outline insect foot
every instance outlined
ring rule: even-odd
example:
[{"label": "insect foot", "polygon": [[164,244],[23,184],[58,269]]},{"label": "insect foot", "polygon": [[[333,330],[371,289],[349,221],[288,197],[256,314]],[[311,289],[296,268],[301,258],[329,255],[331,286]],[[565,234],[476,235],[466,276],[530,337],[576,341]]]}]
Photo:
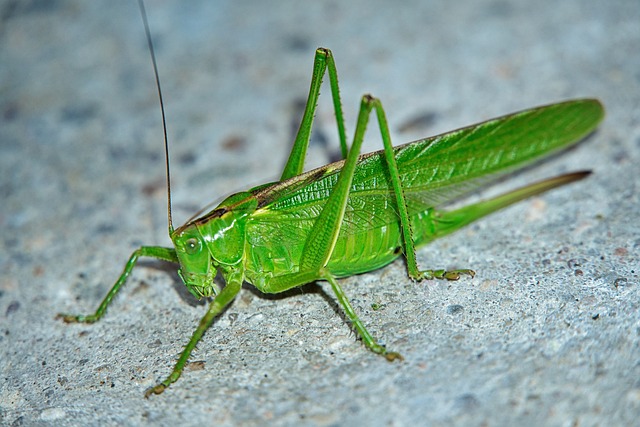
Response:
[{"label": "insect foot", "polygon": [[58,313],[56,316],[56,319],[60,319],[67,323],[95,323],[98,319],[93,315],[74,315],[62,313]]},{"label": "insect foot", "polygon": [[451,281],[455,281],[459,280],[461,275],[467,275],[473,278],[476,274],[474,270],[468,269],[448,270],[440,269],[438,270],[428,270],[421,272],[423,276],[419,279],[425,279],[429,280],[436,279],[445,279]]},{"label": "insect foot", "polygon": [[403,357],[400,353],[394,352],[386,352],[382,354],[385,357],[387,361],[392,362],[396,360],[401,361],[405,360],[404,359]]},{"label": "insect foot", "polygon": [[159,384],[146,390],[144,396],[148,399],[152,394],[156,394],[157,395],[162,393],[166,388],[167,387],[163,384]]}]

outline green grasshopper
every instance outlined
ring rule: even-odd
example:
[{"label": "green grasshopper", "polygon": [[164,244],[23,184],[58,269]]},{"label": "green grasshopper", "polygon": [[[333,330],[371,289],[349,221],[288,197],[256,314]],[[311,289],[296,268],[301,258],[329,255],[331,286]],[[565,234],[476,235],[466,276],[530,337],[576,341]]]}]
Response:
[{"label": "green grasshopper", "polygon": [[[590,171],[574,172],[538,182],[507,193],[454,210],[442,210],[441,206],[499,177],[576,143],[595,129],[604,116],[603,105],[596,99],[578,99],[530,109],[393,148],[383,106],[379,99],[366,95],[362,98],[352,145],[348,148],[334,59],[330,49],[316,49],[310,90],[301,124],[284,170],[279,181],[258,186],[230,196],[212,210],[175,229],[172,224],[168,158],[167,153],[168,222],[173,248],[143,246],[133,252],[120,276],[93,315],[58,315],[66,322],[92,323],[99,320],[124,284],[140,257],[150,257],[179,264],[178,274],[192,295],[211,300],[208,309],[180,356],[171,373],[165,380],[146,391],[145,396],[161,393],[179,378],[193,350],[213,321],[234,300],[245,280],[264,293],[279,293],[316,281],[328,282],[347,317],[367,348],[391,361],[402,358],[399,353],[388,350],[370,334],[354,310],[337,279],[378,269],[404,255],[409,277],[414,280],[435,279],[457,280],[462,275],[475,276],[472,270],[421,270],[416,263],[416,248],[448,234],[486,215],[526,198],[586,177]],[[329,78],[343,160],[302,173],[321,84],[326,73]],[[361,155],[360,151],[369,118],[375,110],[384,150]],[[158,74],[144,9],[143,18],[157,81]],[[226,284],[222,288],[213,280],[220,272]],[[165,153],[168,148],[165,129]]]}]

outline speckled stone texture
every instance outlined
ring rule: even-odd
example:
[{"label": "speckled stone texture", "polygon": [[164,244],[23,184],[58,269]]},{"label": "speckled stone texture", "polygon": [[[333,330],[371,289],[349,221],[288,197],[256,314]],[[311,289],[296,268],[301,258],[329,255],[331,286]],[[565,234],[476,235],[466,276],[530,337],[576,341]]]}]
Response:
[{"label": "speckled stone texture", "polygon": [[[350,330],[326,284],[309,285],[280,296],[264,297],[248,286],[206,334],[181,380],[160,396],[143,399],[144,390],[165,377],[207,307],[190,298],[171,264],[144,261],[102,321],[94,325],[66,325],[53,319],[58,311],[94,311],[136,246],[167,244],[162,132],[155,86],[138,9],[134,1],[61,1],[0,1],[0,411],[0,425],[30,426],[121,425],[305,425],[622,426],[635,424],[640,414],[639,160],[640,156],[640,4],[637,0],[553,1],[281,1],[149,1],[147,5],[165,94],[171,149],[175,221],[181,223],[208,202],[279,176],[301,115],[300,103],[307,95],[315,47],[331,47],[337,60],[348,131],[353,132],[360,95],[371,92],[383,101],[396,144],[529,107],[575,97],[598,97],[609,112],[598,132],[573,149],[479,194],[483,197],[570,170],[593,169],[588,179],[513,206],[417,252],[423,268],[474,268],[478,276],[454,282],[411,283],[402,260],[380,270],[341,281],[368,329],[390,348],[404,354],[404,363],[389,363],[365,350]],[[324,164],[338,151],[329,90],[323,89],[308,167]],[[382,147],[373,126],[366,141],[367,152]]]}]

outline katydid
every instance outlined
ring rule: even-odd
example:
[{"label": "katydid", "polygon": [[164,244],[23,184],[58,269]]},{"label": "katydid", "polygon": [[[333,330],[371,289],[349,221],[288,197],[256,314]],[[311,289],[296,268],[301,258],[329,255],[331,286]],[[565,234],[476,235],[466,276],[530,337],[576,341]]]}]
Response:
[{"label": "katydid", "polygon": [[[330,49],[318,48],[315,54],[311,86],[301,124],[280,180],[229,196],[217,207],[175,229],[172,224],[167,140],[165,127],[165,147],[167,167],[169,233],[174,248],[143,246],[133,252],[120,276],[94,314],[85,315],[58,315],[66,322],[93,323],[101,318],[114,297],[123,286],[140,257],[150,257],[179,264],[178,273],[189,291],[197,298],[210,298],[209,307],[167,379],[146,391],[145,396],[161,393],[179,378],[193,350],[213,321],[236,296],[246,281],[264,293],[278,293],[316,281],[327,281],[351,324],[367,348],[391,361],[402,358],[399,353],[388,350],[377,342],[358,317],[337,279],[381,268],[404,254],[409,277],[414,280],[431,279],[457,280],[462,275],[475,276],[472,270],[420,270],[416,260],[416,248],[448,234],[488,214],[526,198],[586,177],[590,171],[580,171],[537,182],[493,198],[452,210],[443,210],[442,206],[497,178],[574,144],[593,131],[604,116],[603,105],[596,99],[578,99],[530,109],[403,145],[393,147],[383,107],[379,99],[366,95],[362,98],[352,143],[348,146],[339,91],[336,66]],[[303,168],[321,83],[328,73],[343,160],[306,172]],[[383,150],[361,155],[360,151],[368,121],[372,111],[376,116],[383,143]],[[148,25],[142,8],[143,18],[162,105],[162,98]],[[220,272],[226,284],[222,288],[213,280]]]}]

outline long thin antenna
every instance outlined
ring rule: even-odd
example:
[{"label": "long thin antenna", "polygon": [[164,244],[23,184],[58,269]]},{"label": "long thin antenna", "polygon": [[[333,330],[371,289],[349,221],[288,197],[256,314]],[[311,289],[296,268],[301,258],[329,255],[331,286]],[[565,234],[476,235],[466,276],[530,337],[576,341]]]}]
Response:
[{"label": "long thin antenna", "polygon": [[169,154],[167,130],[165,113],[162,93],[156,59],[148,22],[143,0],[138,0],[138,2],[144,25],[146,37],[152,62],[155,76],[161,111],[164,136],[164,141],[166,165],[167,200],[168,218],[168,227],[170,236],[174,230],[172,223],[171,194],[170,172],[169,161]]}]

